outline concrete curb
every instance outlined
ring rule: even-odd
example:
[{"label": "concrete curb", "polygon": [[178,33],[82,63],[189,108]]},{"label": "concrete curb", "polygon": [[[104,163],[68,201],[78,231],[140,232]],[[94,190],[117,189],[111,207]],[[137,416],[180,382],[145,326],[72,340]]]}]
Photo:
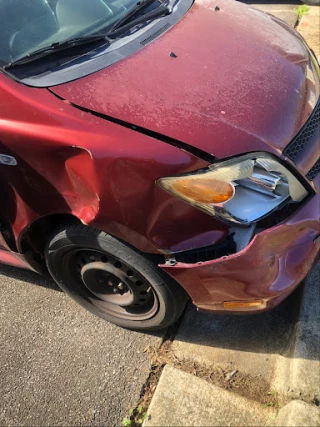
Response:
[{"label": "concrete curb", "polygon": [[275,411],[245,398],[220,388],[192,375],[167,365],[164,369],[155,394],[150,405],[143,427],[166,427],[199,426],[203,427],[244,426],[303,427],[320,427],[320,408],[299,400],[294,400],[281,408],[277,416]]},{"label": "concrete curb", "polygon": [[221,427],[222,426],[264,426],[269,423],[272,418],[274,418],[274,414],[271,410],[263,409],[262,405],[255,403],[235,394],[208,383],[204,380],[167,365],[164,369],[157,387],[157,389],[148,410],[147,417],[143,425],[145,427],[168,426],[172,427],[181,426]]},{"label": "concrete curb", "polygon": [[[169,366],[165,367],[148,411],[148,417],[143,426],[231,426],[235,425],[248,426],[256,426],[265,425],[281,427],[313,427],[320,426],[320,409],[313,404],[308,404],[299,399],[317,403],[320,396],[320,331],[318,326],[320,322],[320,290],[319,286],[320,262],[306,280],[301,303],[301,292],[294,295],[283,305],[271,312],[254,318],[249,316],[239,318],[232,316],[220,316],[197,313],[190,307],[171,348],[179,360],[191,360],[211,368],[234,369],[247,376],[249,387],[255,382],[266,386],[265,390],[277,393],[286,400],[294,399],[280,410],[276,418],[276,408],[267,408],[255,401],[255,396],[250,400],[211,384],[202,379]],[[296,317],[292,318],[292,312]]]},{"label": "concrete curb", "polygon": [[319,285],[320,279],[320,262],[318,264],[309,275],[306,280],[302,298],[301,306],[298,320],[295,327],[293,335],[291,339],[291,347],[285,357],[279,357],[275,372],[275,376],[278,380],[274,386],[287,395],[290,399],[303,399],[307,401],[320,400],[320,364],[319,360],[320,350],[320,289]]},{"label": "concrete curb", "polygon": [[311,405],[299,400],[293,400],[281,409],[275,421],[274,426],[281,427],[320,427],[320,408],[313,405]]}]

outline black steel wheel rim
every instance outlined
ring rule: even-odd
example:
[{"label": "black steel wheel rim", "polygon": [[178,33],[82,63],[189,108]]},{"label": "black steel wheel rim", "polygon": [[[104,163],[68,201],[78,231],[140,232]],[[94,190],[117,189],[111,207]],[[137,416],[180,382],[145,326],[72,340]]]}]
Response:
[{"label": "black steel wheel rim", "polygon": [[78,295],[94,306],[102,313],[125,320],[131,320],[140,321],[147,320],[155,316],[159,308],[159,302],[156,294],[153,288],[143,274],[115,256],[98,250],[87,248],[79,248],[68,251],[64,256],[62,260],[62,266],[65,279],[64,286],[73,294]]}]

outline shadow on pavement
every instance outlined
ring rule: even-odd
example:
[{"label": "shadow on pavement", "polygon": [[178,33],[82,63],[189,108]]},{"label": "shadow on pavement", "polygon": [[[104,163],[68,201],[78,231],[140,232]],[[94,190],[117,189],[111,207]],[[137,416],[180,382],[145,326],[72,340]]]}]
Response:
[{"label": "shadow on pavement", "polygon": [[[242,315],[229,315],[206,313],[197,311],[196,307],[190,303],[186,310],[180,325],[176,339],[182,342],[217,348],[259,353],[287,355],[290,351],[290,345],[299,318],[300,308],[303,291],[303,284],[297,288],[295,292],[273,310],[262,314]],[[16,285],[15,280],[19,280],[32,284],[61,292],[60,288],[48,277],[40,275],[30,271],[0,264],[0,274],[13,279],[12,285]],[[318,360],[317,345],[314,351],[308,351],[308,359]]]},{"label": "shadow on pavement", "polygon": [[62,291],[55,283],[50,277],[42,275],[36,273],[31,271],[18,268],[9,266],[9,265],[0,264],[0,275],[3,275],[13,279],[22,281],[43,287],[61,292]]},{"label": "shadow on pavement", "polygon": [[[187,309],[176,338],[176,340],[187,343],[217,348],[259,353],[272,354],[280,354],[290,357],[292,341],[299,318],[300,308],[303,291],[303,284],[298,289],[277,307],[271,311],[262,314],[242,315],[225,315],[200,312],[191,304]],[[308,351],[308,359],[317,360],[319,356],[318,351]]]},{"label": "shadow on pavement", "polygon": [[[1,276],[5,276],[10,279],[12,279],[12,286],[17,286],[17,281],[22,281],[34,285],[63,293],[63,292],[55,282],[48,276],[41,275],[31,271],[18,268],[3,264],[0,264],[0,283],[1,281]],[[141,332],[142,335],[148,335],[158,337],[163,337],[167,330],[159,330],[161,331]],[[83,308],[79,306],[79,310],[83,310]]]}]

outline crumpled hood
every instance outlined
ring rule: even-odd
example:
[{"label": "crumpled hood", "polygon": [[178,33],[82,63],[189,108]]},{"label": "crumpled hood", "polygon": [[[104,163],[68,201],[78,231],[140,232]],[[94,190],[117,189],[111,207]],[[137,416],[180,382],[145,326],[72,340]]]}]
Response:
[{"label": "crumpled hood", "polygon": [[[280,20],[232,0],[196,1],[188,13],[172,28],[140,51],[113,65],[79,80],[51,88],[54,93],[74,104],[173,138],[201,149],[219,158],[249,151],[265,150],[280,153],[305,122],[314,106],[319,95],[319,80],[308,51],[298,34]],[[173,52],[178,57],[172,57],[169,52]],[[217,4],[221,10],[214,10]]]}]

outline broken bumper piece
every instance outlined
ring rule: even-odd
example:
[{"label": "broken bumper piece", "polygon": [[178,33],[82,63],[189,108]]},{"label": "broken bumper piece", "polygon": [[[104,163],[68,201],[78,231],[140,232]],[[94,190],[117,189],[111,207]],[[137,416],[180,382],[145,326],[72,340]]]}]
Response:
[{"label": "broken bumper piece", "polygon": [[178,262],[174,265],[163,264],[159,266],[169,274],[186,289],[193,301],[200,309],[218,312],[262,312],[275,306],[288,296],[306,276],[318,259],[320,244],[320,232],[319,215],[320,197],[318,193],[313,197],[298,211],[288,219],[279,225],[256,234],[248,246],[239,252],[212,260],[190,264]]}]

